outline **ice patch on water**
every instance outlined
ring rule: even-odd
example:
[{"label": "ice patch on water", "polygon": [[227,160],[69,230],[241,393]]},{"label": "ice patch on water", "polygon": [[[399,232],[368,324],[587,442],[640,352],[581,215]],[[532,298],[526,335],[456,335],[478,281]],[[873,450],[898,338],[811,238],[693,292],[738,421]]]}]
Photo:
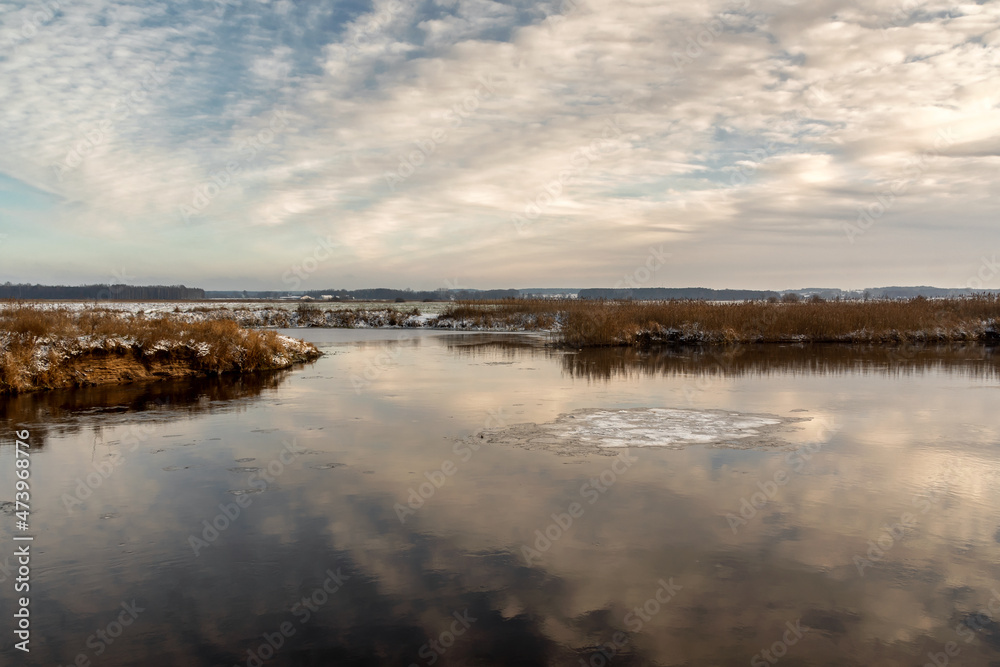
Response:
[{"label": "ice patch on water", "polygon": [[664,408],[632,408],[628,409],[587,409],[561,415],[555,421],[542,424],[523,424],[487,430],[478,434],[479,438],[492,443],[518,446],[530,449],[546,449],[566,454],[591,453],[613,454],[615,450],[631,447],[656,447],[677,449],[694,445],[737,448],[770,447],[787,444],[776,436],[786,425],[807,420],[799,418],[785,418],[773,415],[736,413],[731,411]]},{"label": "ice patch on water", "polygon": [[560,437],[575,439],[601,447],[622,447],[671,446],[689,444],[707,444],[736,439],[749,438],[761,435],[764,427],[782,424],[782,419],[756,415],[662,408],[638,410],[598,410],[576,415],[541,427]]}]

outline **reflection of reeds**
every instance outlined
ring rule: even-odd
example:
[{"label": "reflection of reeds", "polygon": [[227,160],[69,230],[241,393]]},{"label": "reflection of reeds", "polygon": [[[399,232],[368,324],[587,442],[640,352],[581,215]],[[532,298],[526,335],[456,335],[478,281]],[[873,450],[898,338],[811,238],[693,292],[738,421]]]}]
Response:
[{"label": "reflection of reeds", "polygon": [[187,322],[165,316],[152,317],[97,308],[75,311],[67,309],[41,309],[21,303],[10,303],[0,309],[0,393],[10,393],[41,387],[69,386],[75,384],[74,376],[81,358],[106,359],[116,358],[146,365],[155,362],[161,366],[170,364],[204,374],[274,369],[320,355],[313,346],[281,337],[275,331],[254,331],[241,328],[232,320],[214,320]]},{"label": "reflection of reeds", "polygon": [[693,346],[681,347],[667,346],[650,349],[626,348],[591,348],[562,356],[563,368],[570,376],[590,380],[608,380],[619,377],[645,376],[691,377],[725,377],[764,376],[776,373],[831,374],[845,374],[850,373],[904,375],[941,371],[990,380],[1000,378],[1000,349],[978,344],[951,343],[934,345],[829,345],[813,346],[809,344],[774,345]]},{"label": "reflection of reeds", "polygon": [[633,345],[641,346],[658,343],[690,344],[812,342],[886,343],[978,341],[1000,338],[1000,299],[993,294],[935,301],[919,297],[911,300],[769,302],[715,303],[700,301],[616,301],[512,299],[488,302],[460,302],[443,313],[441,317],[489,322],[513,323],[551,319],[559,322],[563,343],[579,347]]},{"label": "reflection of reeds", "polygon": [[[33,440],[31,448],[43,447],[50,433],[66,434],[75,433],[87,426],[143,425],[158,424],[203,413],[222,412],[240,409],[263,394],[275,390],[292,371],[284,369],[225,377],[217,375],[202,377],[171,379],[147,383],[107,384],[39,392],[26,392],[4,397],[0,402],[0,420],[30,428]],[[0,438],[0,448],[9,441]]]}]

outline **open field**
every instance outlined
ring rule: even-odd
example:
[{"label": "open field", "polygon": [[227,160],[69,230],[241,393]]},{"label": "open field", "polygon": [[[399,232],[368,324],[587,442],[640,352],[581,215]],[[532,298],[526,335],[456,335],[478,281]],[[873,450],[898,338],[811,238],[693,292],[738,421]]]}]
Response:
[{"label": "open field", "polygon": [[169,377],[278,369],[319,357],[319,353],[314,346],[268,331],[246,330],[230,319],[187,322],[166,315],[150,316],[99,309],[82,310],[42,309],[29,305],[12,303],[0,308],[0,393],[13,393],[35,389],[77,386]]},{"label": "open field", "polygon": [[[241,327],[259,328],[263,327],[292,328],[302,327],[343,328],[423,327],[514,331],[535,330],[540,328],[532,317],[522,318],[513,317],[492,322],[492,326],[480,326],[484,318],[479,316],[466,320],[442,316],[445,311],[454,308],[454,304],[447,302],[420,303],[348,302],[229,301],[175,302],[104,301],[100,302],[40,302],[31,302],[36,309],[74,312],[93,311],[159,318],[166,317],[178,322],[206,322],[224,320],[234,321]],[[555,324],[551,316],[546,316],[545,323]]]},{"label": "open field", "polygon": [[262,299],[256,300],[212,300],[163,301],[95,300],[48,300],[26,301],[42,309],[59,309],[82,310],[97,308],[123,312],[153,314],[177,314],[227,310],[236,312],[253,311],[266,311],[278,313],[293,313],[304,305],[323,312],[350,310],[382,310],[395,308],[408,311],[417,308],[424,314],[437,315],[453,305],[448,301],[422,302],[413,301],[402,303],[383,301],[311,301]]}]

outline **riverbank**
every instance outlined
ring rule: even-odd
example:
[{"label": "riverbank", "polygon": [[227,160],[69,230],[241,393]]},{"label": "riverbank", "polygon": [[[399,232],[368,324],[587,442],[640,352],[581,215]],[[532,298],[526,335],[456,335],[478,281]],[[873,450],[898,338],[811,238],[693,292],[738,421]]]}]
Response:
[{"label": "riverbank", "polygon": [[365,328],[370,327],[428,328],[468,331],[543,331],[553,333],[560,344],[570,347],[755,344],[768,343],[831,343],[876,344],[976,342],[1000,342],[1000,298],[991,295],[964,298],[861,301],[753,301],[733,303],[694,301],[596,301],[590,300],[510,299],[495,301],[455,302],[436,314],[422,314],[416,306],[355,309],[325,308],[304,304],[293,310],[264,307],[228,309],[197,309],[179,316],[198,318],[231,318],[242,326],[317,327]]},{"label": "riverbank", "polygon": [[883,344],[969,342],[1000,342],[1000,299],[992,294],[967,298],[860,301],[753,301],[733,303],[694,301],[667,301],[513,300],[461,303],[441,314],[440,320],[459,320],[492,327],[526,321],[553,322],[563,345],[576,347],[625,346],[645,347],[664,344],[698,345],[782,343],[844,343]]},{"label": "riverbank", "polygon": [[1000,299],[995,294],[949,299],[842,301],[809,300],[721,302],[689,301],[606,301],[567,299],[512,299],[435,304],[432,312],[421,311],[422,304],[368,304],[352,307],[341,304],[176,304],[110,303],[102,306],[81,304],[47,304],[39,307],[45,310],[115,314],[119,317],[164,319],[190,326],[227,322],[249,329],[319,327],[324,328],[415,328],[460,331],[507,332],[537,331],[550,333],[559,345],[576,348],[615,346],[635,347],[788,343],[838,343],[884,345],[967,342],[976,343],[1000,343]]},{"label": "riverbank", "polygon": [[164,315],[148,317],[141,313],[124,313],[94,308],[80,310],[41,308],[22,304],[10,304],[0,309],[0,395],[48,389],[125,383],[170,378],[195,377],[282,369],[318,358],[321,354],[315,346],[271,331],[247,330],[230,319],[189,321]]}]

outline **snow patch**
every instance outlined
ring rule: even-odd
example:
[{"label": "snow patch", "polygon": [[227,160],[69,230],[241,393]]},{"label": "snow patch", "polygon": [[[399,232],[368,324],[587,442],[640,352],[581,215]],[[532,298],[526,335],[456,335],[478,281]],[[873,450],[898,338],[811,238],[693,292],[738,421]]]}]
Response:
[{"label": "snow patch", "polygon": [[802,418],[786,418],[773,415],[751,414],[717,410],[701,410],[666,408],[634,408],[630,409],[586,409],[559,416],[555,421],[543,424],[521,424],[479,432],[478,437],[494,444],[511,445],[532,449],[545,449],[564,454],[600,453],[613,455],[615,450],[630,447],[654,447],[678,449],[693,445],[716,446],[744,449],[756,447],[772,447],[787,444],[777,436],[781,430],[796,422],[809,421]]},{"label": "snow patch", "polygon": [[722,441],[760,436],[763,427],[781,424],[781,419],[759,416],[689,410],[652,408],[647,410],[601,410],[577,415],[542,427],[561,438],[575,438],[598,447],[639,447],[656,446],[667,447],[689,444],[708,444]]}]

